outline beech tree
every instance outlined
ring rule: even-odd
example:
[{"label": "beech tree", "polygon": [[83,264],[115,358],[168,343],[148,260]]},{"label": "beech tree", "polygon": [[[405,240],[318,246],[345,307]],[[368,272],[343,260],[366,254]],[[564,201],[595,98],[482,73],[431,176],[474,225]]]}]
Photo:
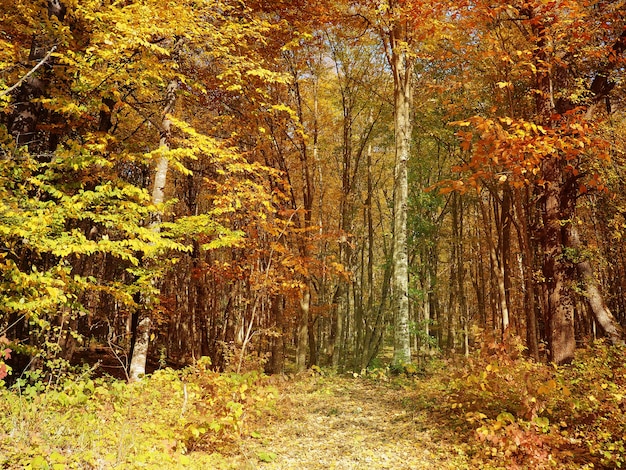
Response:
[{"label": "beech tree", "polygon": [[[90,326],[104,320],[109,326],[109,338],[123,338],[122,345],[129,345],[128,333],[138,338],[138,310],[157,310],[162,275],[170,264],[162,255],[176,262],[178,253],[190,251],[193,239],[208,237],[203,249],[229,246],[241,240],[243,233],[221,217],[248,198],[264,205],[265,185],[252,183],[266,178],[263,167],[247,161],[242,155],[244,147],[224,132],[208,135],[223,118],[216,114],[214,123],[187,122],[173,115],[184,116],[192,102],[220,93],[229,100],[240,100],[243,81],[258,86],[257,98],[264,98],[260,85],[285,83],[285,75],[262,67],[263,59],[242,45],[242,37],[254,45],[273,25],[252,15],[242,6],[203,4],[191,8],[182,1],[166,11],[149,2],[134,5],[60,4],[62,15],[21,2],[3,5],[3,39],[12,45],[3,51],[3,154],[6,159],[6,228],[3,241],[9,254],[5,271],[13,281],[3,289],[8,310],[2,321],[12,339],[35,347],[58,344],[64,357],[71,359],[85,316]],[[177,173],[189,175],[188,163],[202,158],[212,163],[215,173],[212,201],[206,212],[177,218],[164,203],[171,188],[165,177],[169,168]],[[148,331],[145,322],[140,341],[134,340],[135,351],[144,363]],[[114,298],[115,308],[99,319],[96,310]],[[186,98],[175,105],[175,89],[180,83]],[[131,374],[134,379],[143,372],[144,364],[136,364]],[[251,21],[241,22],[241,14],[247,14]],[[24,75],[20,63],[30,64]],[[10,173],[21,168],[19,177]],[[28,294],[22,288],[31,283]],[[149,176],[154,161],[156,170]]]},{"label": "beech tree", "polygon": [[184,364],[209,355],[216,368],[244,371],[248,364],[275,372],[317,365],[363,370],[392,342],[394,367],[403,367],[417,354],[468,352],[480,340],[510,348],[522,336],[532,356],[564,364],[572,359],[576,343],[594,335],[596,325],[613,344],[623,342],[625,257],[618,241],[623,235],[624,114],[616,98],[622,98],[626,27],[621,6],[603,2],[472,2],[364,1],[354,3],[237,1],[223,0],[156,2],[0,2],[0,195],[0,337],[6,334],[23,365],[45,366],[46,359],[61,357],[69,361],[88,344],[114,351],[133,381],[145,374],[149,357]]},{"label": "beech tree", "polygon": [[[477,184],[488,178],[520,189],[528,184],[540,202],[535,209],[541,211],[541,224],[536,227],[532,236],[542,244],[540,264],[543,275],[542,307],[551,360],[559,364],[571,361],[576,344],[575,329],[576,294],[573,285],[580,278],[595,318],[612,341],[621,341],[621,334],[602,299],[589,265],[578,259],[579,249],[577,208],[579,198],[594,190],[603,190],[592,163],[605,159],[607,145],[595,131],[607,112],[598,105],[607,99],[613,86],[609,76],[616,69],[623,51],[625,34],[618,10],[606,4],[592,6],[573,1],[550,4],[536,3],[526,4],[478,5],[466,14],[474,26],[480,23],[478,36],[481,44],[495,48],[487,54],[505,63],[498,69],[491,68],[499,78],[493,86],[501,91],[502,102],[494,101],[495,116],[484,114],[457,124],[473,127],[477,132],[459,132],[464,149],[471,150],[472,158],[464,168],[475,172],[469,182]],[[532,114],[522,107],[522,102],[535,105]]]},{"label": "beech tree", "polygon": [[394,364],[399,367],[411,361],[409,322],[409,281],[407,239],[408,166],[412,129],[411,110],[413,106],[413,82],[415,58],[415,43],[418,36],[417,31],[421,25],[414,21],[420,8],[419,3],[387,1],[379,4],[367,2],[347,8],[347,15],[351,15],[353,10],[357,11],[378,34],[384,46],[385,54],[393,76],[394,142],[395,154],[393,196],[393,272],[392,281],[394,337]]}]

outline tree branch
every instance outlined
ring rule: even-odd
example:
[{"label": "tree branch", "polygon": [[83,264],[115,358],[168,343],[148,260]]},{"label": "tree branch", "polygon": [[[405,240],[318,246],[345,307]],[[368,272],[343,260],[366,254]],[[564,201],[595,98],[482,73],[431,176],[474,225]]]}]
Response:
[{"label": "tree branch", "polygon": [[52,54],[56,50],[56,46],[53,46],[51,49],[41,61],[34,66],[30,71],[15,84],[9,88],[1,92],[0,93],[0,97],[5,96],[12,92],[17,88],[35,72],[43,65],[48,61]]},{"label": "tree branch", "polygon": [[598,101],[608,95],[615,85],[609,78],[610,73],[618,64],[618,58],[623,54],[626,49],[626,28],[613,45],[610,50],[609,62],[603,69],[597,73],[590,87],[591,92],[593,92],[595,101]]}]

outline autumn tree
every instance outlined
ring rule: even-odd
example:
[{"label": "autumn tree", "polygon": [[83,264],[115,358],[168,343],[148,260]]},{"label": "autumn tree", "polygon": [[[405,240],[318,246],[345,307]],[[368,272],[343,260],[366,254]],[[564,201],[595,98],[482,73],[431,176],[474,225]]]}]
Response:
[{"label": "autumn tree", "polygon": [[[3,154],[7,161],[4,189],[6,195],[4,239],[7,252],[3,293],[6,298],[3,324],[12,339],[35,347],[24,352],[35,354],[38,346],[56,344],[69,360],[82,332],[95,337],[128,355],[129,333],[136,338],[140,317],[152,318],[158,333],[159,294],[170,266],[195,246],[201,251],[234,246],[245,234],[227,215],[240,210],[246,200],[255,208],[271,208],[266,169],[243,156],[246,146],[237,138],[236,126],[224,126],[233,120],[216,109],[245,101],[244,90],[257,109],[268,106],[264,87],[284,84],[286,75],[263,67],[263,58],[255,48],[274,26],[242,6],[222,2],[193,5],[181,2],[165,10],[154,3],[102,5],[98,3],[60,4],[63,14],[20,2],[3,5],[3,41],[9,46],[2,51]],[[171,174],[191,176],[189,165],[203,160],[206,204],[201,212],[177,215],[166,202],[174,194]],[[144,372],[147,332],[144,327],[142,347],[135,349],[141,359],[131,374],[136,378]],[[193,118],[203,104],[215,97],[210,118],[202,121]]]},{"label": "autumn tree", "polygon": [[[512,185],[518,198],[526,187],[537,199],[533,210],[540,211],[541,218],[530,234],[521,236],[527,258],[529,238],[539,240],[542,249],[538,259],[543,274],[540,297],[551,358],[556,363],[569,362],[573,357],[576,341],[575,329],[576,295],[575,283],[580,280],[593,314],[612,341],[621,341],[621,333],[602,299],[590,266],[579,257],[580,247],[577,213],[580,199],[591,192],[603,189],[594,169],[595,163],[605,160],[607,144],[595,131],[607,114],[602,105],[614,87],[610,75],[617,72],[624,46],[624,26],[617,9],[605,4],[590,5],[573,1],[547,4],[542,3],[489,5],[477,4],[465,12],[468,27],[474,31],[477,43],[467,45],[464,51],[475,50],[484,57],[474,56],[492,79],[493,99],[486,99],[485,111],[460,126],[470,125],[474,131],[459,131],[463,148],[471,151],[471,160],[464,168],[473,172],[469,183],[480,185],[496,180],[501,185]],[[513,201],[519,216],[524,216],[523,202]]]}]

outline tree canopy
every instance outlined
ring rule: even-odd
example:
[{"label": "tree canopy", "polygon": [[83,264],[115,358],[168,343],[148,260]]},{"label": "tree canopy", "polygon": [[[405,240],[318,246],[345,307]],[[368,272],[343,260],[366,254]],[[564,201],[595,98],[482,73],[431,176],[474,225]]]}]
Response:
[{"label": "tree canopy", "polygon": [[16,371],[36,366],[48,371],[77,361],[90,347],[103,349],[121,360],[132,379],[140,379],[151,360],[184,365],[207,355],[220,370],[262,367],[273,373],[319,365],[358,371],[376,363],[389,345],[398,370],[433,354],[468,353],[486,343],[521,344],[530,356],[562,364],[572,360],[575,349],[602,335],[615,345],[624,342],[626,265],[623,250],[623,79],[626,26],[620,4],[577,0],[516,2],[249,2],[216,0],[156,2],[1,1],[0,21],[0,333],[14,353],[11,364]]}]

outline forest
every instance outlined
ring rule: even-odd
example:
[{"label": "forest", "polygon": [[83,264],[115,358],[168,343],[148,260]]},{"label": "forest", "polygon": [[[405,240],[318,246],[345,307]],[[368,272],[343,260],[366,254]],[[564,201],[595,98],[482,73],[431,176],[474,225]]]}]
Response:
[{"label": "forest", "polygon": [[[327,419],[348,415],[356,427],[358,413],[386,420],[385,407],[402,406],[411,432],[438,416],[428,456],[456,455],[447,464],[391,450],[388,462],[374,446],[372,463],[334,461],[338,468],[579,468],[620,468],[626,464],[626,363],[626,251],[621,239],[626,233],[626,3],[606,0],[166,0],[0,0],[0,412],[0,441],[16,439],[17,447],[0,445],[2,468],[152,468],[330,468],[332,462],[285,461],[259,433],[318,393]],[[131,441],[141,427],[143,447]],[[377,406],[371,394],[391,397]],[[38,431],[37,415],[48,424]]]}]

